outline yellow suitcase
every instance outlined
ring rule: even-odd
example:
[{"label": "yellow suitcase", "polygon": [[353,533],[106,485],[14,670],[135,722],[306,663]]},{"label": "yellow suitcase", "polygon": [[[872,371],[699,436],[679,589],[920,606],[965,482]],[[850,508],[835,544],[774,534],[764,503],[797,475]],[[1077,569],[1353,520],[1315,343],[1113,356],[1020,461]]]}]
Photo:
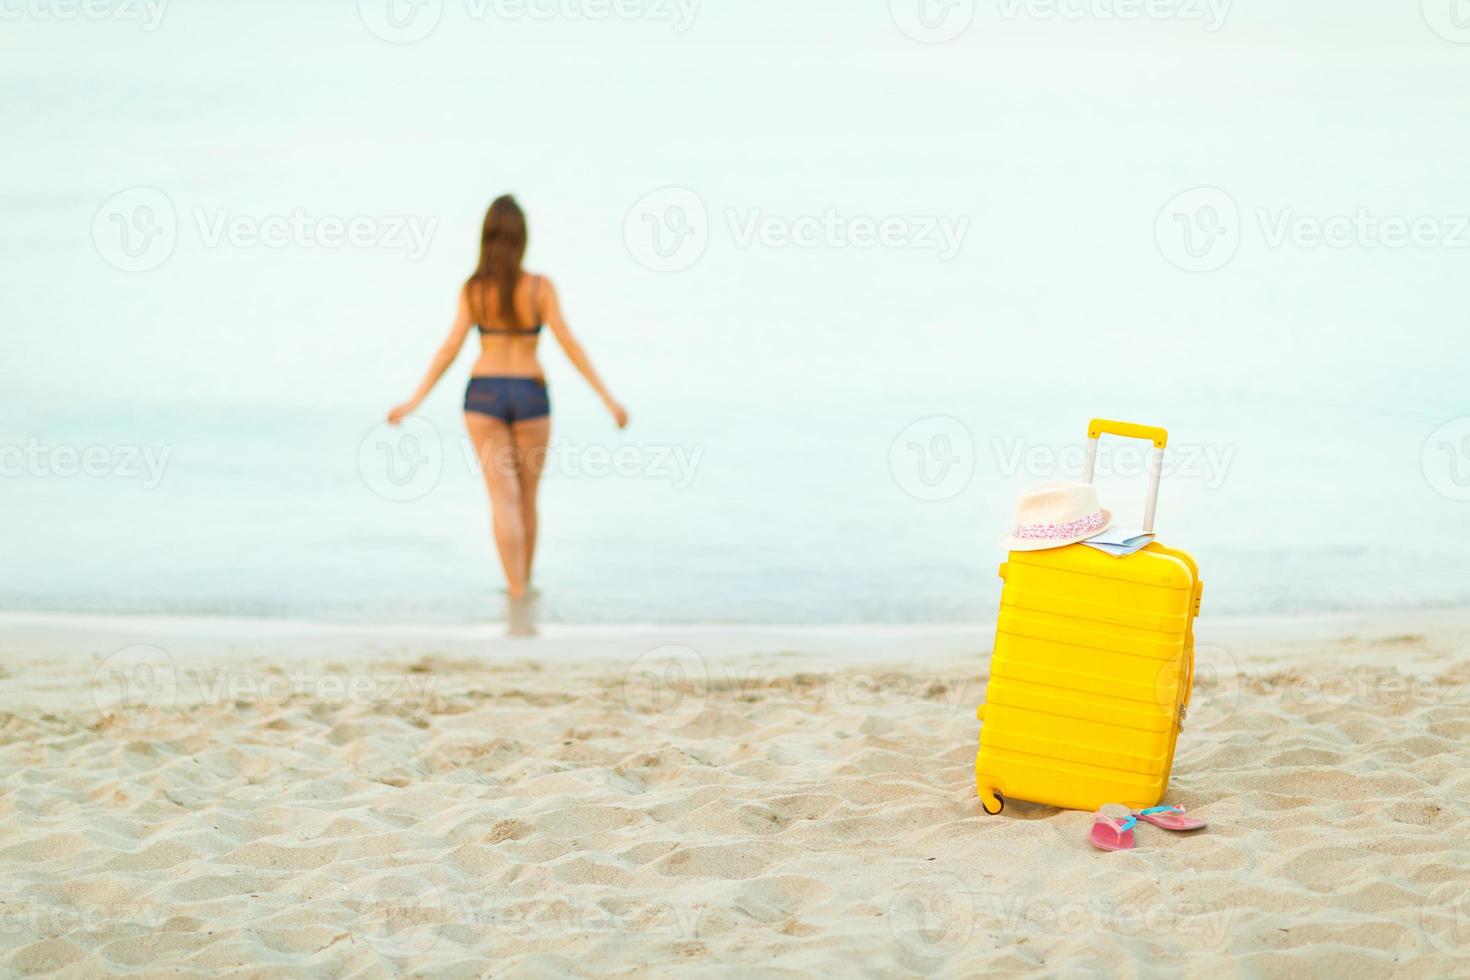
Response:
[{"label": "yellow suitcase", "polygon": [[[1160,803],[1168,784],[1177,737],[1183,727],[1193,679],[1193,622],[1199,611],[1202,589],[1197,566],[1187,553],[1155,543],[1132,555],[1119,559],[1079,543],[1045,551],[1011,552],[1000,570],[1004,585],[985,702],[976,712],[982,721],[976,765],[977,789],[986,813],[1000,813],[1007,797],[1072,809],[1093,810],[1110,801],[1138,809]],[[1103,433],[1150,440],[1154,444],[1143,530],[1152,531],[1167,432],[1158,428],[1094,418],[1090,424],[1084,479],[1093,480],[1098,441]]]}]

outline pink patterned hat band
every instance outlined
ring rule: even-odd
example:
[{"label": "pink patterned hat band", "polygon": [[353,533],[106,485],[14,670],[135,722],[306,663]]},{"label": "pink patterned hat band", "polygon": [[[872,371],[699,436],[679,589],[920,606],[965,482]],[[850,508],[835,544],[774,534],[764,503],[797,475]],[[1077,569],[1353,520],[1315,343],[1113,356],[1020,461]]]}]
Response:
[{"label": "pink patterned hat band", "polygon": [[1056,539],[1071,538],[1101,529],[1107,523],[1103,512],[1099,510],[1091,515],[1064,523],[1048,523],[1017,525],[1012,535],[1018,539]]}]

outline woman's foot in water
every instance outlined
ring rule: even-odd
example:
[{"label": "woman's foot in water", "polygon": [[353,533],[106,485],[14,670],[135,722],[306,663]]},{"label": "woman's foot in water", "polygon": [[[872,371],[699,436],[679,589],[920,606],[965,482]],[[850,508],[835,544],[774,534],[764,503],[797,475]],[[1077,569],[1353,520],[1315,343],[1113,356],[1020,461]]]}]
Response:
[{"label": "woman's foot in water", "polygon": [[529,637],[537,635],[534,617],[534,592],[528,596],[508,596],[507,619],[507,635],[513,637]]}]

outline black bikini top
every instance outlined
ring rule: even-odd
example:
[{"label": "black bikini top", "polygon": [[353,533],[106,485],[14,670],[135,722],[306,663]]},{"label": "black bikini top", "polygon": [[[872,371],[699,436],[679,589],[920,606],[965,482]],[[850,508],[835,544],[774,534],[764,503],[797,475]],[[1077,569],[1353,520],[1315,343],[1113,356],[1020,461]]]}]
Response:
[{"label": "black bikini top", "polygon": [[[483,325],[476,325],[481,334],[518,336],[533,336],[539,334],[544,324],[538,320],[537,324],[529,328],[488,328]],[[535,275],[532,280],[532,302],[533,312],[537,312],[537,301],[541,277]]]}]

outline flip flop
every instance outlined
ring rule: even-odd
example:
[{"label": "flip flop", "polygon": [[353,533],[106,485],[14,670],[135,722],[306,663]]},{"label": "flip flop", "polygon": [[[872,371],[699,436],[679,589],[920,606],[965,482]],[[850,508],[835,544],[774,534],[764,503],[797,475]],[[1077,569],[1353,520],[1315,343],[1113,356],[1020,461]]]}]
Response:
[{"label": "flip flop", "polygon": [[1187,815],[1183,807],[1163,805],[1140,810],[1135,814],[1137,818],[1160,828],[1177,832],[1197,830],[1207,826],[1207,822],[1203,819]]},{"label": "flip flop", "polygon": [[1131,814],[1124,817],[1109,814],[1106,807],[1096,813],[1088,841],[1095,847],[1105,851],[1117,851],[1135,848],[1133,829],[1139,817]]}]

